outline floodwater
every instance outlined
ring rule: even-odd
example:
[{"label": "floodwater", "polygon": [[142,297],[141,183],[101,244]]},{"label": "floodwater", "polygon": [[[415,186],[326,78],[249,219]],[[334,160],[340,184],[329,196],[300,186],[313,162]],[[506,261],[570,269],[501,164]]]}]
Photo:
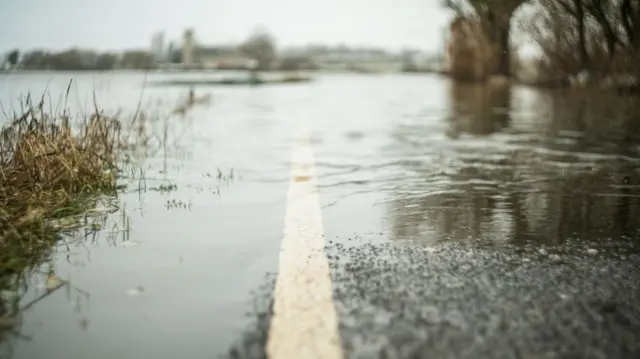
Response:
[{"label": "floodwater", "polygon": [[[171,118],[171,146],[144,163],[144,180],[134,179],[116,203],[120,209],[108,217],[97,237],[60,244],[42,271],[50,267],[71,285],[50,295],[25,311],[17,328],[3,340],[0,357],[27,358],[214,358],[246,338],[248,329],[264,325],[265,293],[271,290],[282,237],[292,144],[297,129],[308,126],[315,156],[326,241],[381,243],[419,243],[472,246],[558,246],[577,241],[593,247],[637,242],[640,229],[640,123],[632,117],[639,112],[627,99],[606,98],[600,94],[572,94],[543,92],[525,88],[485,88],[474,85],[453,85],[447,79],[429,75],[373,75],[321,74],[313,83],[254,87],[217,87],[197,89],[197,93],[211,93],[212,104],[196,108],[184,118]],[[78,113],[92,109],[94,93],[100,107],[133,113],[137,105],[167,107],[186,95],[186,89],[145,86],[145,81],[179,75],[126,73],[34,73],[0,76],[0,100],[5,111],[16,106],[20,94],[50,92],[54,108],[65,91],[70,78],[74,79],[66,104]],[[44,273],[33,274],[22,301],[24,305],[43,292]],[[177,185],[172,191],[152,190],[163,185]],[[264,332],[257,331],[255,341],[264,341]]]}]

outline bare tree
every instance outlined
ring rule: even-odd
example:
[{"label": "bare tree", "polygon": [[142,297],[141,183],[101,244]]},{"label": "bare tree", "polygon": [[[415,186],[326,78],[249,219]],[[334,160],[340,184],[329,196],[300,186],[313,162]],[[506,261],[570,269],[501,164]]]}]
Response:
[{"label": "bare tree", "polygon": [[640,60],[640,0],[537,0],[534,4],[538,6],[536,12],[521,24],[524,30],[538,45],[542,52],[539,72],[566,78],[583,70],[589,70],[595,77],[606,78],[613,74],[633,74],[640,75],[640,69],[637,64]]},{"label": "bare tree", "polygon": [[260,30],[251,35],[240,47],[240,51],[245,55],[258,62],[258,69],[270,69],[277,57],[275,40],[273,38],[266,30]]},{"label": "bare tree", "polygon": [[640,4],[638,1],[626,0],[619,1],[618,7],[621,19],[622,25],[624,29],[628,45],[632,47],[636,51],[640,50]]},{"label": "bare tree", "polygon": [[614,57],[616,49],[616,46],[619,42],[619,37],[614,25],[615,17],[613,3],[612,1],[594,0],[581,0],[587,10],[595,19],[598,23],[603,33],[606,44],[607,52],[610,58]]},{"label": "bare tree", "polygon": [[[577,31],[578,42],[577,43],[577,48],[579,56],[580,66],[580,70],[589,69],[590,65],[589,55],[587,49],[586,19],[585,8],[582,0],[556,0],[559,7],[567,13],[574,20]],[[545,6],[554,6],[550,3]]]},{"label": "bare tree", "polygon": [[455,11],[459,14],[466,17],[473,17],[477,18],[486,37],[492,45],[494,54],[493,59],[493,73],[497,75],[511,76],[511,50],[509,41],[511,32],[511,20],[516,9],[528,0],[444,0],[445,6]]},{"label": "bare tree", "polygon": [[15,49],[15,50],[10,51],[6,58],[6,60],[10,66],[15,66],[17,65],[19,60],[20,54],[19,50]]}]

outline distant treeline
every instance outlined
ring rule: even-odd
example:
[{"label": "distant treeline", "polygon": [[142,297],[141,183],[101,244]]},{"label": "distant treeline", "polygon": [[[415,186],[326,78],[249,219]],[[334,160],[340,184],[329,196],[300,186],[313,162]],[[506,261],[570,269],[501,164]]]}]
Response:
[{"label": "distant treeline", "polygon": [[[21,54],[19,50],[14,50],[5,56],[4,67],[8,67],[32,70],[102,70],[125,69],[152,69],[156,67],[156,62],[153,56],[150,52],[140,50],[126,51],[121,53],[109,52],[98,52],[90,50],[76,49],[71,49],[58,52],[54,52],[41,50],[34,50]],[[172,54],[172,58],[177,62],[181,61],[180,54]]]},{"label": "distant treeline", "polygon": [[[278,49],[275,40],[268,33],[256,33],[242,43],[235,46],[203,47],[195,49],[215,54],[221,59],[220,69],[246,69],[245,63],[237,60],[242,57],[255,60],[260,70],[315,70],[320,68],[322,62],[343,63],[347,69],[354,71],[363,71],[359,62],[369,57],[378,58],[401,59],[403,63],[403,71],[410,72],[421,71],[420,66],[416,65],[414,59],[420,52],[416,50],[407,50],[399,55],[390,53],[382,49],[370,47],[359,47],[316,45]],[[100,52],[87,49],[73,48],[58,52],[39,49],[25,52],[16,49],[0,57],[0,69],[7,68],[30,70],[76,70],[99,71],[123,69],[153,69],[169,64],[181,64],[183,55],[182,49],[170,45],[168,51],[158,59],[149,51],[141,50],[118,52]],[[204,65],[196,60],[195,67]],[[230,62],[229,58],[236,59]]]}]

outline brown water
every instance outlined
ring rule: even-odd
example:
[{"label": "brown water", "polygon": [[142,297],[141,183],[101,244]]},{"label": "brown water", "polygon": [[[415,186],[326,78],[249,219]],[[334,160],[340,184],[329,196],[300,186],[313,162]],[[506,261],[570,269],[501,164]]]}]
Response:
[{"label": "brown water", "polygon": [[[608,246],[637,240],[639,235],[640,187],[640,122],[632,117],[639,112],[630,101],[597,94],[584,95],[542,92],[524,88],[502,89],[452,85],[448,80],[434,76],[394,75],[321,75],[311,84],[197,89],[198,93],[212,93],[213,102],[172,125],[172,150],[145,162],[147,188],[176,183],[178,189],[169,193],[139,190],[140,181],[133,181],[96,238],[58,247],[50,262],[60,277],[70,280],[72,285],[47,297],[22,315],[22,324],[3,343],[3,353],[12,352],[14,358],[140,358],[210,358],[227,350],[254,320],[254,293],[269,281],[264,276],[275,271],[284,218],[291,144],[295,127],[302,122],[312,129],[327,238],[344,235],[375,236],[380,241],[453,241],[480,245],[523,244],[560,244],[569,240]],[[0,77],[0,99],[4,107],[26,90],[41,93],[48,84],[53,100],[64,91],[71,76],[76,82],[69,104],[76,112],[90,107],[93,89],[106,109],[121,107],[132,111],[140,100],[172,104],[187,93],[184,89],[143,87],[145,75],[133,73],[102,74],[38,73]],[[32,276],[23,303],[41,294],[43,273]],[[233,170],[233,179],[218,180],[218,170],[227,178]],[[175,76],[155,74],[147,80]],[[114,228],[129,228],[114,235]]]}]

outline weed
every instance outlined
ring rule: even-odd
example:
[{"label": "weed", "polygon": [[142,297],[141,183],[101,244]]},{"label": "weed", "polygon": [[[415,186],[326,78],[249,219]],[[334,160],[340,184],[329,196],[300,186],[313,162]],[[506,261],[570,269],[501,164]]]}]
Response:
[{"label": "weed", "polygon": [[166,193],[174,191],[176,191],[178,187],[177,186],[176,184],[162,184],[161,186],[155,187],[150,188],[150,190],[158,192]]},{"label": "weed", "polygon": [[164,206],[168,209],[187,209],[191,210],[193,204],[191,201],[185,202],[181,200],[171,199],[173,200],[167,200]]},{"label": "weed", "polygon": [[[127,187],[123,180],[138,180],[138,190],[147,186],[141,163],[145,157],[167,149],[168,115],[162,115],[156,107],[150,112],[140,111],[140,104],[131,119],[120,119],[121,112],[111,116],[105,115],[94,102],[94,111],[85,118],[72,118],[67,108],[57,113],[45,111],[44,97],[36,104],[29,95],[24,102],[21,114],[5,115],[9,121],[0,130],[0,289],[18,293],[23,292],[30,272],[51,257],[54,245],[59,242],[69,247],[69,238],[84,240],[105,228],[107,211],[96,209],[102,202],[116,199],[119,192]],[[0,298],[0,341],[4,332],[14,326],[21,309],[12,304],[17,301]],[[111,231],[113,235],[122,235],[123,240],[129,240],[130,223],[123,210],[122,224]],[[176,190],[177,186],[169,184],[157,188],[162,191]],[[72,86],[69,82],[67,97]]]},{"label": "weed", "polygon": [[33,253],[57,238],[45,220],[67,217],[83,213],[95,203],[88,194],[115,194],[121,134],[121,124],[117,119],[108,117],[97,111],[84,121],[82,128],[77,134],[73,133],[69,116],[67,111],[57,115],[49,114],[44,111],[44,100],[35,106],[27,97],[25,112],[3,127],[0,133],[0,249],[0,275],[17,267],[13,262],[29,253]]}]

